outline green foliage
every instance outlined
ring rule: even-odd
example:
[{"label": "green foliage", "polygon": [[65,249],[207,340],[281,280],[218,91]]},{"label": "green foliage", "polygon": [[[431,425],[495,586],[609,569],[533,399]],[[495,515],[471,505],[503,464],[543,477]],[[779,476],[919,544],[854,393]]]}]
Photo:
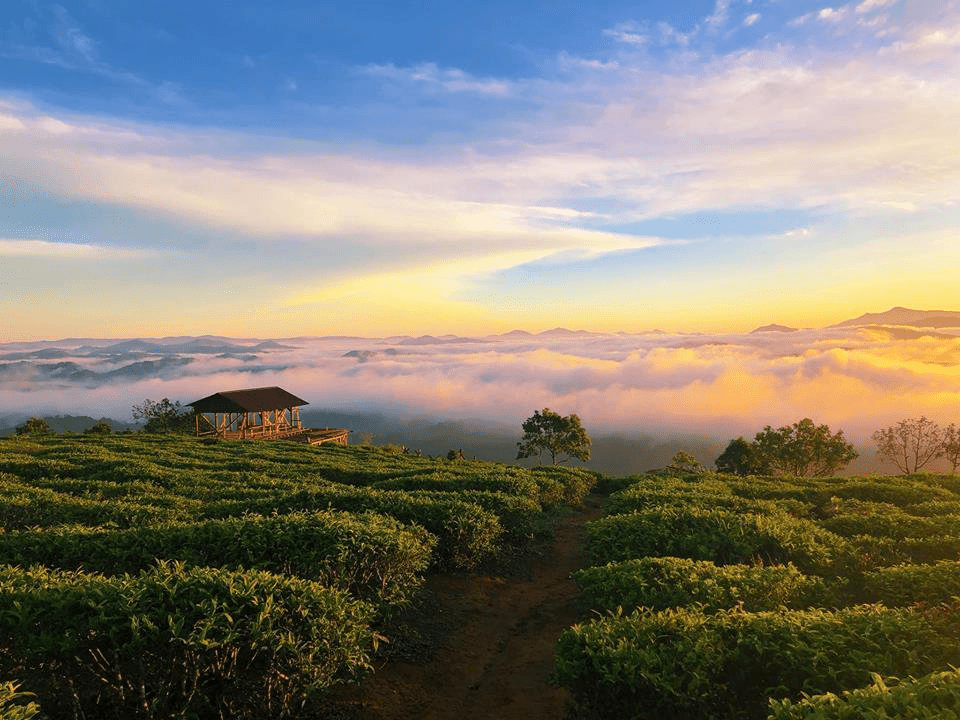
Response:
[{"label": "green foliage", "polygon": [[730,442],[721,455],[715,460],[715,468],[722,473],[734,474],[743,476],[761,474],[764,470],[757,457],[753,444],[741,437],[729,441]]},{"label": "green foliage", "polygon": [[294,716],[303,703],[321,690],[350,679],[367,667],[373,638],[369,625],[373,608],[348,597],[346,593],[303,580],[254,571],[241,572],[163,564],[139,575],[114,578],[39,570],[0,569],[0,673],[27,678],[45,713],[53,717],[142,718],[203,717],[265,718]]},{"label": "green foliage", "polygon": [[930,565],[906,564],[880,568],[867,572],[851,588],[854,602],[881,602],[888,606],[908,606],[918,603],[933,605],[944,603],[957,603],[960,599],[960,560],[942,560]]},{"label": "green foliage", "polygon": [[9,682],[0,683],[0,720],[32,720],[39,716],[39,706],[27,699],[35,696],[31,693],[20,691],[18,682]]},{"label": "green foliage", "polygon": [[179,560],[191,565],[259,569],[305,578],[349,590],[353,596],[376,603],[399,604],[408,601],[420,584],[420,576],[429,563],[435,539],[420,527],[404,527],[394,519],[372,514],[356,515],[328,511],[308,514],[301,513],[275,517],[254,516],[189,523],[174,523],[117,530],[65,526],[53,529],[0,533],[0,562],[18,566],[43,565],[68,570],[81,570],[115,574],[138,571],[153,566],[157,560]]},{"label": "green foliage", "polygon": [[756,461],[766,474],[825,477],[834,474],[843,468],[858,456],[852,445],[845,440],[842,429],[833,434],[827,425],[816,426],[812,420],[806,418],[798,422],[775,430],[768,426],[756,435],[753,445]]},{"label": "green foliage", "polygon": [[189,433],[194,427],[193,413],[184,409],[179,401],[171,402],[167,397],[158,402],[148,399],[144,400],[142,404],[136,404],[132,406],[132,414],[134,421],[144,421],[144,432],[154,434],[177,433]]},{"label": "green foliage", "polygon": [[835,575],[849,560],[849,549],[843,539],[819,527],[813,521],[798,519],[784,513],[744,513],[677,506],[604,517],[587,525],[587,548],[595,563],[602,563],[652,556],[670,556],[712,561],[719,564],[754,563],[772,564],[793,563],[805,573],[827,575]]},{"label": "green foliage", "polygon": [[621,608],[627,613],[639,608],[663,610],[673,607],[697,605],[708,611],[738,607],[748,611],[774,610],[781,606],[797,609],[833,603],[834,597],[823,578],[803,575],[794,565],[768,566],[739,565],[719,566],[712,562],[670,557],[646,557],[578,570],[571,575],[581,588],[585,607],[600,611]]},{"label": "green foliage", "polygon": [[542,411],[535,411],[533,415],[522,423],[524,434],[518,445],[517,459],[536,457],[541,465],[545,451],[549,456],[551,463],[563,462],[571,458],[586,461],[590,458],[591,441],[576,414],[562,416],[545,407]]},{"label": "green foliage", "polygon": [[31,417],[20,425],[15,427],[15,434],[18,436],[44,436],[54,434],[48,423],[44,418],[36,417]]},{"label": "green foliage", "polygon": [[960,669],[927,674],[919,678],[898,681],[894,678],[885,681],[877,674],[870,686],[844,692],[839,695],[832,693],[816,695],[796,701],[784,700],[770,702],[768,720],[861,720],[868,718],[875,720],[960,720]]},{"label": "green foliage", "polygon": [[960,626],[955,609],[920,610],[867,605],[834,611],[816,610],[749,612],[726,610],[711,614],[695,609],[674,609],[656,613],[640,611],[624,616],[611,616],[569,628],[559,639],[554,678],[569,689],[584,715],[593,718],[697,718],[759,720],[766,717],[768,698],[798,700],[805,694],[835,692],[868,684],[872,673],[901,676],[925,674],[960,662]]},{"label": "green foliage", "polygon": [[93,435],[108,435],[112,433],[112,427],[109,421],[103,419],[98,421],[92,426],[84,431],[84,434]]},{"label": "green foliage", "polygon": [[676,453],[672,459],[670,464],[664,468],[667,474],[676,476],[695,475],[705,472],[706,468],[703,464],[688,452],[681,450]]}]

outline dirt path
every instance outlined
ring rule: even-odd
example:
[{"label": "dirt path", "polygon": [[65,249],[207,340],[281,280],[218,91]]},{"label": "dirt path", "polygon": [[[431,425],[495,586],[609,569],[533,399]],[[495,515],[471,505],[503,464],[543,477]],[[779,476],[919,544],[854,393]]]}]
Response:
[{"label": "dirt path", "polygon": [[568,577],[572,571],[586,565],[582,526],[600,515],[600,498],[591,495],[584,508],[562,518],[553,543],[522,572],[505,577],[481,575],[436,576],[428,580],[424,605],[417,610],[418,623],[440,643],[424,662],[393,660],[365,679],[352,702],[359,717],[372,720],[476,720],[514,718],[525,720],[562,720],[567,699],[566,691],[548,684],[556,640],[562,631],[579,620],[576,585]]}]

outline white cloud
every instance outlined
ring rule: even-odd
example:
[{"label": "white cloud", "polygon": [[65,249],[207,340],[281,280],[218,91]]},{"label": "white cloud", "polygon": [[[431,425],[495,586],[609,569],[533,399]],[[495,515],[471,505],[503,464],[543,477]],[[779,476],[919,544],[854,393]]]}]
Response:
[{"label": "white cloud", "polygon": [[603,30],[603,34],[612,38],[618,42],[623,43],[628,45],[639,46],[645,45],[649,40],[649,38],[646,27],[638,23],[632,22],[624,22],[616,25],[615,27]]},{"label": "white cloud", "polygon": [[373,64],[362,68],[366,73],[395,80],[419,83],[425,86],[454,93],[468,93],[492,96],[509,96],[513,88],[512,83],[501,79],[489,78],[477,78],[457,68],[440,68],[434,63],[424,63],[411,67],[399,67],[392,64],[382,65]]},{"label": "white cloud", "polygon": [[870,12],[882,8],[889,7],[899,2],[899,0],[864,0],[856,6],[856,12],[861,14]]},{"label": "white cloud", "polygon": [[91,244],[54,242],[36,239],[18,239],[0,238],[0,256],[5,257],[92,260],[108,260],[155,256],[157,253],[151,250],[110,247]]},{"label": "white cloud", "polygon": [[749,27],[755,24],[761,17],[761,13],[753,13],[746,16],[743,21],[743,25]]}]

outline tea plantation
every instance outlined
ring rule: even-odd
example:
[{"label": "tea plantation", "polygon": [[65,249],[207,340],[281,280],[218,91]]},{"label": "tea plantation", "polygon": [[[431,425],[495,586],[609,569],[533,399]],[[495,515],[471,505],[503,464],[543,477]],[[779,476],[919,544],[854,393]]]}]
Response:
[{"label": "tea plantation", "polygon": [[587,526],[588,547],[594,565],[574,573],[590,619],[565,631],[558,643],[554,679],[571,689],[578,719],[660,718],[710,720],[851,720],[855,718],[960,718],[960,578],[960,480],[955,476],[866,477],[819,479],[722,476],[704,473],[685,477],[639,476],[609,498],[606,516]]},{"label": "tea plantation", "polygon": [[358,679],[367,671],[390,618],[414,598],[427,573],[470,569],[517,549],[549,530],[551,515],[562,506],[581,504],[595,478],[586,472],[557,468],[531,470],[488,463],[415,457],[376,448],[301,445],[284,442],[199,442],[192,438],[134,435],[3,439],[0,446],[0,718],[272,718],[309,716],[331,687]]}]

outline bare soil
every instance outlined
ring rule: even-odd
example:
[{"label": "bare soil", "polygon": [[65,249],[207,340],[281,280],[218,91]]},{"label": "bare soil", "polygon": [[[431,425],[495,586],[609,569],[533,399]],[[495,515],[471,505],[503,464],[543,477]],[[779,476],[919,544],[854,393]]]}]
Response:
[{"label": "bare soil", "polygon": [[341,698],[340,708],[352,717],[374,720],[476,720],[514,718],[525,720],[562,720],[568,700],[567,692],[548,683],[556,642],[561,632],[581,619],[577,585],[568,577],[572,571],[587,565],[584,544],[584,524],[600,515],[600,496],[590,496],[583,508],[561,517],[552,542],[501,573],[432,576],[428,579],[421,601],[404,617],[396,654]]}]

